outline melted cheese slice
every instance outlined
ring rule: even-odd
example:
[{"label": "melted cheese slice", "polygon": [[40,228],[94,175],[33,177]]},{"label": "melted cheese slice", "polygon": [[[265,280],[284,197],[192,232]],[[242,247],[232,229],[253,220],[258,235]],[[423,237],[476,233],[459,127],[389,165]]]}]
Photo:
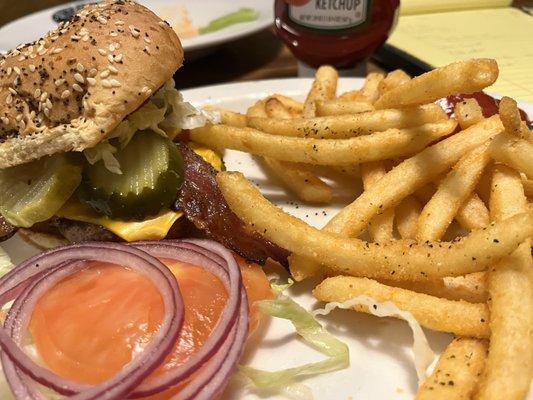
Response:
[{"label": "melted cheese slice", "polygon": [[160,240],[165,238],[173,224],[184,214],[180,211],[163,210],[157,215],[146,220],[142,221],[128,221],[114,220],[108,217],[100,215],[78,201],[74,197],[62,207],[57,214],[57,216],[77,221],[90,223],[102,226],[126,241],[153,240]]}]

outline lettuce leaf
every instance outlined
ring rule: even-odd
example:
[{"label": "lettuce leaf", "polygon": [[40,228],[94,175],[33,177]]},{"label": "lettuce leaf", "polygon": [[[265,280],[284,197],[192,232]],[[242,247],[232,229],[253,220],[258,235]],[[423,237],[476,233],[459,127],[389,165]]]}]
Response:
[{"label": "lettuce leaf", "polygon": [[389,301],[382,303],[377,302],[369,296],[361,295],[341,303],[337,302],[333,302],[327,303],[323,309],[318,309],[313,312],[314,315],[326,315],[336,308],[349,309],[357,305],[363,305],[367,307],[369,312],[374,315],[380,317],[394,317],[402,319],[407,322],[413,333],[413,344],[412,348],[414,359],[415,368],[418,376],[419,384],[427,378],[430,365],[434,363],[436,356],[429,345],[423,330],[418,322],[412,314],[397,307],[393,302]]},{"label": "lettuce leaf", "polygon": [[272,285],[273,291],[278,293],[278,297],[273,300],[264,300],[257,303],[261,312],[268,315],[289,320],[294,326],[297,332],[305,341],[328,357],[324,360],[277,371],[266,371],[246,366],[240,366],[240,372],[248,378],[259,388],[275,388],[283,390],[289,388],[292,382],[297,377],[324,373],[348,367],[349,363],[349,350],[347,345],[333,336],[307,311],[293,300],[281,293],[288,285]]},{"label": "lettuce leaf", "polygon": [[107,139],[95,146],[83,151],[89,163],[93,164],[102,160],[107,169],[116,174],[121,174],[120,166],[114,155],[118,149],[126,146],[137,131],[149,129],[164,136],[168,136],[172,139],[184,129],[191,129],[203,126],[207,123],[220,123],[220,116],[217,112],[198,109],[184,101],[182,94],[176,89],[174,81],[171,79],[164,84],[143,106],[131,114],[118,125],[110,134]]}]

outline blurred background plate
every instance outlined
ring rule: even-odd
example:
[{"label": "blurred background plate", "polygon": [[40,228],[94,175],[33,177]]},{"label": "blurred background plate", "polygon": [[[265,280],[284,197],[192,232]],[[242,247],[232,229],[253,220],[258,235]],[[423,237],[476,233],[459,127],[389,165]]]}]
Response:
[{"label": "blurred background plate", "polygon": [[[183,9],[185,9],[194,27],[201,27],[206,25],[212,20],[224,15],[234,12],[243,7],[254,8],[258,13],[258,18],[254,21],[235,24],[214,32],[199,35],[194,37],[181,39],[185,50],[187,59],[196,58],[214,49],[219,45],[243,37],[247,36],[264,29],[273,24],[273,9],[272,2],[261,0],[141,0],[140,3],[145,5],[173,25],[179,24]],[[9,23],[0,29],[0,50],[8,50],[22,43],[30,42],[35,40],[57,25],[53,19],[54,15],[67,14],[70,8],[79,6],[91,1],[76,1],[33,13]]]}]

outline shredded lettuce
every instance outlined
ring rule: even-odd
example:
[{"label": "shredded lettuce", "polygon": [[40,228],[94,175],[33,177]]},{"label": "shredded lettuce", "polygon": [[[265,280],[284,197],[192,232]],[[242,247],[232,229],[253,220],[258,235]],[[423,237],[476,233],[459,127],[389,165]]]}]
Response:
[{"label": "shredded lettuce", "polygon": [[302,388],[294,386],[293,382],[296,377],[325,373],[344,368],[349,365],[349,350],[347,345],[333,336],[307,311],[293,300],[281,293],[285,289],[293,283],[289,281],[287,285],[272,284],[273,291],[279,295],[275,300],[264,300],[257,303],[261,312],[274,317],[286,319],[292,322],[298,334],[308,343],[327,356],[325,360],[277,371],[266,371],[246,366],[240,366],[240,372],[248,378],[259,388],[275,388],[287,392],[302,392]]},{"label": "shredded lettuce", "polygon": [[336,308],[349,309],[355,306],[360,305],[366,306],[371,314],[380,317],[394,317],[402,319],[407,322],[413,333],[413,345],[412,349],[414,358],[414,362],[419,382],[419,384],[428,377],[428,369],[437,357],[429,345],[423,330],[418,322],[412,314],[397,307],[394,303],[389,301],[382,303],[378,303],[369,296],[361,295],[341,303],[337,302],[333,302],[327,303],[323,309],[318,309],[313,312],[314,315],[326,315]]},{"label": "shredded lettuce", "polygon": [[164,136],[168,136],[172,139],[184,129],[191,129],[203,126],[208,122],[215,123],[220,123],[220,114],[214,111],[209,111],[198,109],[183,100],[183,96],[175,87],[175,82],[171,79],[164,84],[143,106],[131,114],[112,131],[106,140],[91,148],[84,151],[87,160],[92,164],[102,160],[107,169],[116,174],[121,174],[120,166],[114,155],[118,149],[126,146],[137,131],[149,129]]}]

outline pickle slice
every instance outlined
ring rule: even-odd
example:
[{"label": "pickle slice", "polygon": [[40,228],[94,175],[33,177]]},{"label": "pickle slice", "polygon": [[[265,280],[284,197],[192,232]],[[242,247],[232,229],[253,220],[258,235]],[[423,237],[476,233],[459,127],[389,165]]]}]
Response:
[{"label": "pickle slice", "polygon": [[46,221],[55,215],[55,214],[71,196],[79,185],[82,177],[82,164],[78,156],[74,154],[58,154],[53,156],[42,158],[33,162],[5,169],[0,171],[0,212],[8,222],[16,226],[27,228],[38,222]]},{"label": "pickle slice", "polygon": [[174,202],[183,181],[183,164],[180,151],[169,139],[148,130],[137,132],[126,147],[115,154],[123,173],[122,175],[115,174],[108,170],[102,162],[84,168],[83,181],[78,192],[78,196],[81,202],[88,205],[98,212],[114,219],[131,220],[142,220],[148,216],[157,214],[162,208],[167,208]]}]

